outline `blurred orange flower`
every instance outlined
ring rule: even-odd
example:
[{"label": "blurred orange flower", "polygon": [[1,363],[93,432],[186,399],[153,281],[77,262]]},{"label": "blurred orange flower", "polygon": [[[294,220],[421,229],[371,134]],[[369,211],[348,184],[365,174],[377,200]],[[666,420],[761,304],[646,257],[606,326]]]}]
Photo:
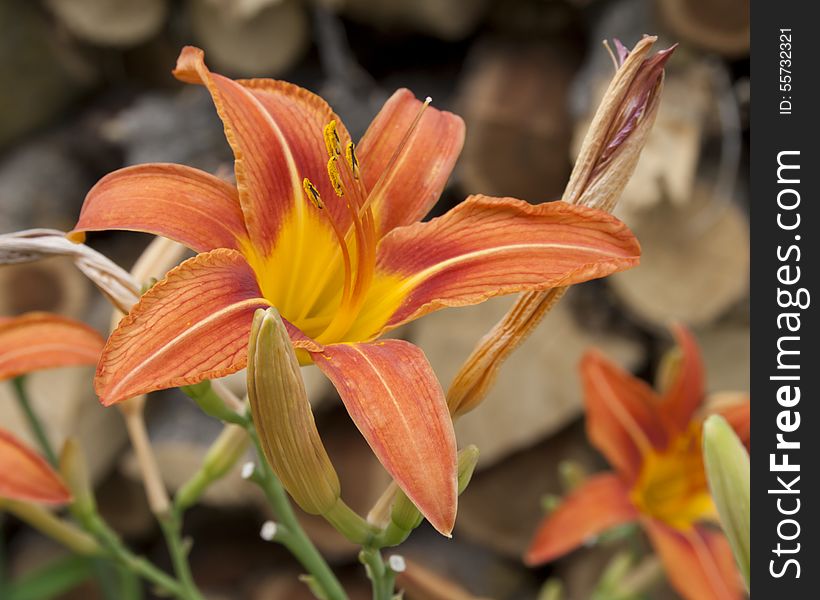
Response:
[{"label": "blurred orange flower", "polygon": [[[0,381],[36,370],[76,365],[90,365],[97,364],[104,342],[100,334],[84,324],[54,314],[33,312],[11,318],[0,318]],[[69,502],[72,496],[48,463],[9,432],[0,429],[0,498],[53,504]]]},{"label": "blurred orange flower", "polygon": [[85,324],[58,315],[42,312],[30,312],[17,317],[0,317],[0,381],[33,371],[50,368],[78,365],[92,365],[97,363],[104,345],[104,341],[100,334]]},{"label": "blurred orange flower", "polygon": [[[608,528],[633,521],[640,522],[661,558],[671,583],[688,600],[736,599],[741,597],[741,581],[729,546],[723,534],[706,524],[717,523],[717,513],[708,489],[703,462],[701,439],[703,415],[697,413],[705,399],[702,363],[693,337],[684,327],[675,327],[680,354],[668,362],[661,393],[657,393],[642,381],[630,375],[593,350],[584,357],[581,366],[585,395],[588,437],[615,468],[615,472],[592,476],[571,493],[540,526],[524,558],[529,565],[541,564],[562,556]],[[750,414],[748,396],[721,411],[748,447]]]},{"label": "blurred orange flower", "polygon": [[153,390],[194,383],[240,370],[246,365],[249,333],[255,309],[276,306],[303,363],[314,362],[333,381],[354,421],[390,474],[438,530],[448,535],[454,524],[456,500],[456,443],[443,393],[421,349],[400,340],[373,341],[385,332],[442,307],[474,304],[496,295],[578,283],[636,265],[640,245],[625,225],[603,212],[558,202],[534,206],[515,199],[472,196],[442,217],[420,223],[441,194],[463,144],[464,124],[456,115],[427,107],[407,90],[398,90],[386,103],[356,148],[338,117],[320,97],[289,83],[264,79],[235,81],[207,70],[202,51],[189,46],[182,51],[174,74],[182,81],[204,85],[210,92],[235,156],[235,186],[209,174],[179,165],[151,164],[122,169],[105,177],[90,191],[71,239],[80,240],[86,231],[109,229],[138,230],[172,238],[199,252],[148,291],[110,337],[97,371],[96,390],[106,405]]},{"label": "blurred orange flower", "polygon": [[62,504],[71,501],[71,494],[62,482],[59,476],[45,460],[7,431],[0,429],[0,498],[14,500],[51,504]]}]

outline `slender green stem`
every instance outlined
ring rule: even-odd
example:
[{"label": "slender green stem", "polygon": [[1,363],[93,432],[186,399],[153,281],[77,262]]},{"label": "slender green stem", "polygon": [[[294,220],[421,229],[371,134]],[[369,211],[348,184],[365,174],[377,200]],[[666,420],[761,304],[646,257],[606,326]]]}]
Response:
[{"label": "slender green stem", "polygon": [[85,523],[86,529],[96,537],[111,556],[124,566],[169,594],[178,598],[187,599],[185,591],[178,581],[160,570],[144,558],[133,554],[122,542],[119,536],[96,514],[86,518]]},{"label": "slender green stem", "polygon": [[191,600],[203,600],[203,596],[199,591],[194,581],[188,560],[188,552],[182,540],[181,533],[182,516],[181,511],[173,509],[166,515],[160,516],[158,520],[164,535],[171,558],[174,571],[185,593],[185,597]]},{"label": "slender green stem", "polygon": [[[119,537],[102,519],[96,511],[95,504],[91,502],[81,511],[78,504],[72,505],[72,512],[87,533],[92,535],[103,548],[108,556],[127,570],[147,580],[166,593],[182,600],[204,600],[194,584],[187,561],[187,554],[180,537],[181,521],[180,513],[168,510],[159,520],[168,543],[169,551],[179,582],[142,557],[135,555],[124,545]],[[18,512],[42,511],[44,515],[38,515],[37,522],[45,525],[50,534],[81,553],[95,553],[90,544],[97,545],[91,537],[86,540],[80,537],[80,531],[72,529],[71,525],[61,521],[40,507],[23,503],[13,503],[20,504]],[[49,462],[55,467],[59,467],[59,460],[50,444],[40,421],[33,409],[26,393],[24,377],[17,377],[13,382],[19,404],[31,429]]]},{"label": "slender green stem", "polygon": [[125,547],[117,534],[109,528],[107,524],[96,514],[86,516],[83,523],[87,530],[97,538],[110,555],[122,565],[167,593],[181,600],[194,600],[180,583],[156,567],[143,557],[135,555]]},{"label": "slender green stem", "polygon": [[347,595],[336,577],[324,559],[310,540],[299,523],[282,484],[273,472],[266,460],[256,431],[252,424],[247,424],[247,430],[257,450],[260,474],[257,480],[264,492],[277,518],[283,526],[274,539],[285,545],[307,571],[323,592],[327,600],[347,600]]},{"label": "slender green stem", "polygon": [[365,565],[368,576],[372,584],[373,600],[393,600],[395,593],[395,572],[385,563],[379,550],[373,547],[364,547],[359,555],[359,560]]},{"label": "slender green stem", "polygon": [[24,376],[20,376],[13,379],[13,385],[15,390],[18,403],[25,416],[28,425],[36,439],[44,455],[50,464],[56,467],[58,464],[58,459],[38,418],[34,412],[25,388],[25,380]]}]

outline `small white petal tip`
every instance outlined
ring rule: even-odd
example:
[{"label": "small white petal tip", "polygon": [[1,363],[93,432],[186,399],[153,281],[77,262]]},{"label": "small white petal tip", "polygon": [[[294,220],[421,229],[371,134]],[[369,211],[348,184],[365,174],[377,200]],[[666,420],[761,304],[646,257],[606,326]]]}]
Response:
[{"label": "small white petal tip", "polygon": [[260,536],[263,540],[268,541],[272,541],[276,535],[278,527],[276,523],[272,521],[265,521],[260,530]]},{"label": "small white petal tip", "polygon": [[402,555],[391,555],[388,559],[388,564],[391,570],[396,573],[403,573],[406,569],[406,562]]},{"label": "small white petal tip", "polygon": [[254,462],[249,461],[244,463],[241,470],[241,477],[246,480],[252,478],[255,468]]}]

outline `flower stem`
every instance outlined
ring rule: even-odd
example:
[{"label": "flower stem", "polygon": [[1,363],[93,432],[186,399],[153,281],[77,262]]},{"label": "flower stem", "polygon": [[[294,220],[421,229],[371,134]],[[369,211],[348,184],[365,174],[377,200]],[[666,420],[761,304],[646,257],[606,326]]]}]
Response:
[{"label": "flower stem", "polygon": [[200,596],[194,596],[180,583],[156,567],[143,557],[135,555],[124,545],[118,535],[96,514],[86,515],[83,524],[87,530],[96,537],[110,556],[129,570],[150,582],[166,593],[181,600],[198,600]]},{"label": "flower stem", "polygon": [[45,457],[52,466],[58,467],[58,459],[39,420],[34,412],[25,388],[25,380],[24,376],[20,376],[13,379],[13,386],[15,390],[18,404],[23,412],[29,427],[36,439]]},{"label": "flower stem", "polygon": [[159,516],[158,520],[164,535],[175,573],[185,592],[185,597],[192,600],[204,600],[198,589],[193,578],[187,556],[188,550],[183,542],[181,535],[182,517],[181,511],[173,509],[166,515]]},{"label": "flower stem", "polygon": [[390,567],[386,565],[378,549],[371,547],[364,547],[359,555],[359,560],[365,565],[368,577],[372,581],[373,600],[393,600],[395,593],[395,573]]},{"label": "flower stem", "polygon": [[0,510],[9,512],[47,536],[57,541],[77,554],[88,556],[98,555],[101,549],[93,538],[72,523],[61,519],[44,507],[33,503],[0,498]]},{"label": "flower stem", "polygon": [[284,526],[274,539],[285,545],[310,575],[313,581],[322,591],[326,600],[347,600],[347,595],[336,577],[324,559],[310,540],[299,523],[285,491],[281,483],[272,470],[267,462],[254,426],[248,422],[247,429],[257,451],[259,466],[259,476],[255,479],[262,488],[277,518]]}]

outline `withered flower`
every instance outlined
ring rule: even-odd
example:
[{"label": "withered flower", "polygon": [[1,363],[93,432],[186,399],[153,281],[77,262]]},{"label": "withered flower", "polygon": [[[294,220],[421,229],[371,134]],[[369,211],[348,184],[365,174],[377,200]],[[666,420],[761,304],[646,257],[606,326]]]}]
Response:
[{"label": "withered flower", "polygon": [[[618,68],[590,125],[562,198],[562,202],[611,212],[633,172],[657,114],[663,82],[663,69],[674,48],[650,55],[650,50],[657,38],[645,36],[630,53],[617,41]],[[503,362],[529,335],[567,290],[566,286],[544,290],[525,292],[492,330],[485,335],[455,377],[447,393],[448,407],[455,418],[470,411],[483,400],[492,385]]]}]

